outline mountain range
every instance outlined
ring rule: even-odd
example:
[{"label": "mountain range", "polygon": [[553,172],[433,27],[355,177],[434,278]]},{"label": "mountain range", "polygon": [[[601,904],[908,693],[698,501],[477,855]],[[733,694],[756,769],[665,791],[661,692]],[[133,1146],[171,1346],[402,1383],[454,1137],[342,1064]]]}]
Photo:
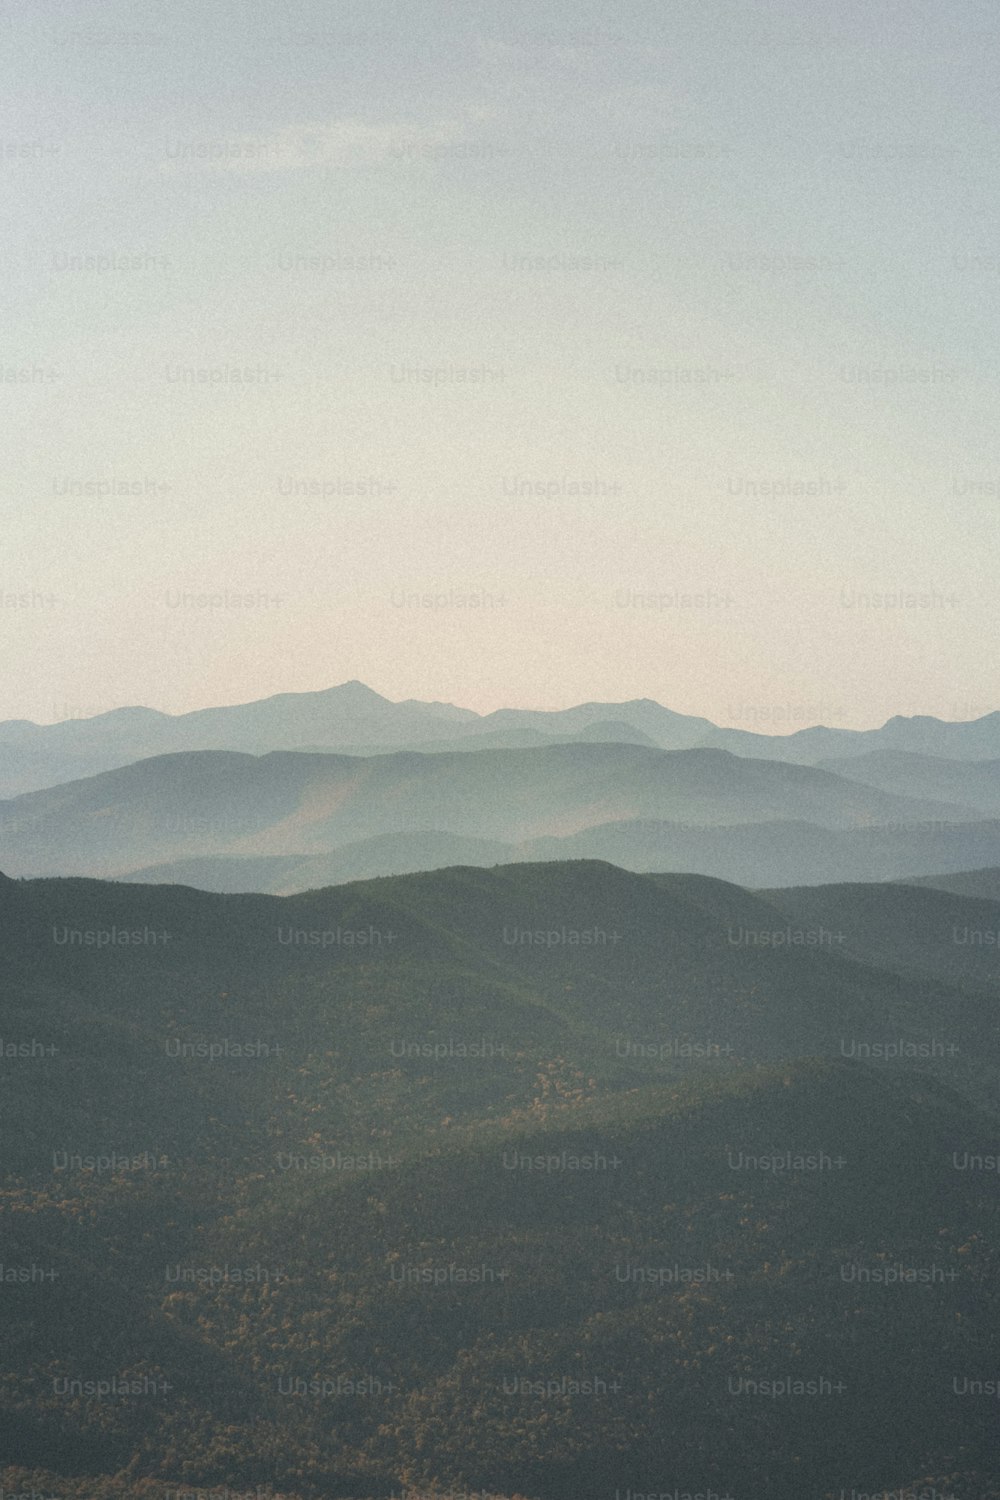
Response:
[{"label": "mountain range", "polygon": [[194,855],[121,872],[116,878],[129,881],[179,883],[219,892],[266,892],[282,895],[352,880],[438,869],[457,863],[486,867],[518,861],[600,859],[637,872],[675,871],[712,876],[747,886],[782,886],[843,881],[896,881],[945,884],[949,879],[971,882],[961,888],[977,894],[981,868],[1000,858],[1000,822],[914,825],[837,830],[802,821],[778,821],[718,827],[651,821],[602,824],[565,837],[545,837],[514,843],[435,832],[387,834],[344,844],[329,853],[309,855]]},{"label": "mountain range", "polygon": [[283,751],[257,756],[231,751],[199,751],[145,759],[127,767],[0,802],[0,831],[7,870],[14,875],[79,874],[115,877],[167,863],[197,859],[315,858],[366,842],[434,837],[515,844],[520,858],[543,844],[550,858],[584,853],[568,841],[617,837],[620,852],[645,845],[645,868],[664,866],[664,840],[672,823],[690,848],[700,835],[752,825],[809,825],[832,832],[885,833],[896,830],[957,825],[979,830],[975,808],[894,794],[815,767],[743,758],[718,749],[666,751],[622,743],[575,743],[520,750],[484,750],[476,754],[404,752],[365,757]]},{"label": "mountain range", "polygon": [[[502,709],[483,715],[450,704],[412,700],[392,702],[360,682],[351,681],[323,691],[281,694],[246,704],[169,715],[146,707],[131,707],[43,726],[21,719],[0,722],[0,796],[9,797],[125,765],[146,757],[192,750],[222,749],[259,755],[277,749],[306,749],[358,754],[421,748],[436,751],[521,748],[555,739],[593,738],[639,742],[665,749],[719,748],[741,756],[808,764],[887,751],[964,761],[1000,759],[1000,711],[966,722],[950,722],[929,716],[893,717],[880,728],[860,731],[814,726],[773,734],[718,726],[705,718],[677,713],[647,698],[615,704],[591,702],[563,710]],[[740,707],[739,712],[760,722],[779,725],[786,716],[773,709]]]}]

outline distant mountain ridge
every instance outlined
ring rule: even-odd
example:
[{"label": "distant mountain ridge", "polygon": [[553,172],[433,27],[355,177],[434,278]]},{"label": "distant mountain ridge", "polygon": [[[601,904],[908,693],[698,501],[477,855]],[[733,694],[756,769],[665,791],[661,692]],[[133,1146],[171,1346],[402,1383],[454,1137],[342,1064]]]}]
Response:
[{"label": "distant mountain ridge", "polygon": [[675,823],[697,839],[723,827],[797,821],[833,831],[977,824],[974,809],[898,796],[813,767],[742,758],[720,749],[659,750],[631,743],[571,743],[516,750],[485,750],[475,755],[398,752],[368,757],[277,751],[258,756],[232,751],[196,751],[149,758],[132,765],[0,802],[0,834],[7,871],[18,875],[79,874],[114,878],[164,863],[211,857],[321,856],[368,839],[433,836],[519,844],[550,840],[561,857],[584,852],[571,843],[608,824]]},{"label": "distant mountain ridge", "polygon": [[[709,828],[654,821],[604,824],[564,838],[540,838],[516,844],[436,832],[387,835],[348,843],[327,854],[308,856],[198,856],[135,869],[117,878],[142,883],[180,883],[215,892],[265,892],[282,896],[341,882],[440,869],[454,864],[487,867],[521,861],[562,861],[573,858],[605,860],[637,873],[681,872],[727,880],[752,888],[855,881],[919,884],[1000,900],[1000,820],[941,826],[832,830],[802,821],[791,820]],[[950,862],[956,874],[939,873]],[[913,874],[923,866],[934,871],[926,875]],[[971,871],[976,860],[985,867]]]},{"label": "distant mountain ridge", "polygon": [[408,749],[520,748],[539,739],[635,739],[665,749],[719,748],[744,757],[804,764],[886,750],[948,758],[957,761],[1000,759],[1000,711],[959,724],[928,716],[892,717],[879,729],[853,730],[814,726],[779,735],[719,726],[706,718],[678,713],[646,697],[621,703],[588,702],[563,710],[500,709],[485,715],[448,703],[410,699],[394,703],[358,680],[319,691],[281,694],[239,705],[206,708],[175,716],[145,707],[119,708],[99,715],[42,726],[23,719],[0,722],[0,796],[13,796],[116,768],[140,759],[187,750],[236,750],[259,755],[271,750],[311,748],[369,754]]}]

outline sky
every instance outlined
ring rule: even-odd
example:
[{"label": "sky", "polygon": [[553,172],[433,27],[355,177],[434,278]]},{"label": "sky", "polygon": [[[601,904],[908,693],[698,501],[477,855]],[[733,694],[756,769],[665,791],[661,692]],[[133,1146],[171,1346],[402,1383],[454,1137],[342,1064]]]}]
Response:
[{"label": "sky", "polygon": [[321,1],[84,5],[43,1],[0,11],[0,197],[3,203],[0,384],[0,717],[50,722],[140,703],[173,713],[360,679],[390,698],[439,698],[481,711],[643,697],[743,728],[772,717],[866,728],[899,713],[969,719],[1000,707],[991,643],[998,638],[997,515],[1000,498],[1000,138],[995,100],[1000,24],[995,5],[637,0],[612,7],[550,0],[338,6]]}]

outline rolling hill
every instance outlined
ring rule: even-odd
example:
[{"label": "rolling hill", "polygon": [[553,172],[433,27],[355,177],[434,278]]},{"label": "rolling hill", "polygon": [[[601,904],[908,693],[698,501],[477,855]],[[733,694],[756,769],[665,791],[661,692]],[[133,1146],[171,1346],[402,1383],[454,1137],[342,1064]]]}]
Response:
[{"label": "rolling hill", "polygon": [[[641,745],[572,743],[533,749],[447,754],[400,753],[363,758],[275,751],[259,757],[235,752],[192,752],[142,760],[130,766],[0,803],[0,829],[8,872],[16,874],[79,873],[111,877],[166,863],[224,856],[243,858],[326,855],[343,846],[391,835],[436,835],[521,844],[545,838],[568,839],[612,822],[682,821],[691,828],[780,821],[818,824],[831,830],[940,827],[976,816],[961,807],[894,796],[812,767],[744,759],[720,750],[659,751]],[[563,856],[581,852],[570,845],[560,848]]]},{"label": "rolling hill", "polygon": [[1000,912],[993,900],[932,887],[887,882],[879,885],[822,885],[762,892],[794,922],[835,924],[846,933],[841,953],[905,974],[934,977],[1000,997]]},{"label": "rolling hill", "polygon": [[1000,901],[1000,864],[973,869],[967,869],[950,873],[937,873],[911,877],[900,883],[927,886],[965,896],[977,897],[993,901]]},{"label": "rolling hill", "polygon": [[[184,883],[215,891],[290,894],[333,883],[444,868],[456,863],[486,867],[513,862],[583,858],[600,859],[637,872],[673,871],[707,875],[749,886],[768,886],[892,880],[920,883],[910,872],[924,867],[939,871],[950,863],[959,871],[977,860],[1000,859],[1000,821],[952,824],[940,823],[835,830],[795,820],[717,827],[639,820],[599,825],[562,838],[542,837],[517,844],[430,832],[390,834],[343,844],[329,854],[306,856],[198,856],[128,871],[117,878],[144,883]],[[949,876],[928,877],[928,883],[947,881]]]},{"label": "rolling hill", "polygon": [[817,763],[823,768],[864,784],[911,797],[960,802],[964,805],[974,807],[982,817],[994,819],[1000,816],[1000,760],[957,760],[893,750],[880,750],[862,755],[826,759]]},{"label": "rolling hill", "polygon": [[[4,1266],[31,1273],[2,1291],[8,1311],[0,1337],[0,1481],[73,1500],[164,1500],[214,1487],[308,1500],[430,1490],[588,1500],[657,1488],[811,1500],[932,1483],[961,1500],[985,1500],[995,1480],[992,1403],[956,1395],[995,1370],[997,1200],[985,1163],[995,1148],[998,1051],[980,996],[843,955],[837,933],[795,941],[779,899],[701,877],[639,875],[586,861],[445,871],[351,884],[282,899],[75,879],[0,880],[0,979],[5,999],[0,1098]],[[843,1058],[843,1035],[926,1040],[946,1028],[962,1042],[956,1055],[864,1063]]]}]

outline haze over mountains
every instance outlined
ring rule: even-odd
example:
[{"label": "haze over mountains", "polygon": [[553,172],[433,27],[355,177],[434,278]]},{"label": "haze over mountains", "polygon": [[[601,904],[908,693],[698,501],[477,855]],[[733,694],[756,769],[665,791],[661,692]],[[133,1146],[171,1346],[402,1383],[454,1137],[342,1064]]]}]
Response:
[{"label": "haze over mountains", "polygon": [[[954,1394],[993,1375],[997,1206],[984,1170],[996,1141],[1000,1024],[1000,715],[964,725],[902,719],[865,734],[819,728],[773,737],[723,730],[645,701],[480,716],[437,702],[393,704],[357,684],[175,718],[139,709],[48,727],[6,724],[0,732],[0,767],[8,782],[55,779],[0,800],[0,986],[6,999],[0,1044],[3,1266],[52,1276],[51,1288],[24,1287],[0,1369],[0,1485],[68,1500],[176,1500],[176,1480],[304,1500],[383,1495],[396,1485],[565,1500],[660,1492],[796,1499],[926,1489],[968,1500],[996,1496],[990,1412]],[[734,1401],[734,1385],[817,1379],[832,1403]],[[95,1372],[119,1372],[163,1398],[91,1402],[86,1385]],[[888,1267],[934,1275],[921,1301],[854,1276]]]},{"label": "haze over mountains", "polygon": [[315,856],[386,836],[439,834],[525,845],[548,838],[557,857],[564,840],[611,825],[673,822],[700,829],[791,821],[837,830],[957,823],[976,818],[974,808],[894,795],[812,767],[741,758],[717,749],[666,751],[625,744],[567,744],[535,749],[436,754],[408,752],[363,758],[281,751],[258,757],[235,752],[203,751],[146,759],[130,766],[0,803],[0,827],[8,873],[117,876],[168,861],[205,857]]},{"label": "haze over mountains", "polygon": [[322,693],[288,694],[250,704],[176,716],[135,708],[44,727],[15,722],[0,726],[0,785],[38,787],[0,801],[0,830],[8,871],[19,875],[64,874],[194,883],[207,889],[288,892],[350,879],[463,864],[486,866],[518,860],[604,859],[637,871],[684,870],[759,886],[918,877],[1000,864],[1000,713],[960,725],[927,718],[894,719],[877,731],[808,728],[789,735],[747,734],[674,713],[647,699],[619,705],[592,703],[557,712],[506,710],[483,716],[435,701],[392,703],[355,681]]},{"label": "haze over mountains", "polygon": [[[917,880],[942,883],[950,878],[940,871],[959,871],[953,878],[977,881],[981,867],[1000,856],[1000,822],[835,831],[804,822],[789,821],[718,827],[651,822],[611,823],[562,838],[542,837],[517,844],[438,833],[391,834],[344,845],[324,855],[198,856],[159,863],[117,877],[125,880],[190,884],[219,892],[261,891],[286,894],[350,880],[444,868],[455,863],[486,867],[518,860],[600,859],[640,872],[681,871],[730,880],[746,886],[802,884],[849,880]],[[928,868],[935,873],[924,877],[911,872]]]},{"label": "haze over mountains", "polygon": [[484,715],[449,704],[414,700],[392,702],[359,682],[353,681],[323,691],[284,694],[238,706],[205,709],[174,716],[143,707],[123,708],[95,716],[41,726],[22,719],[0,722],[0,796],[8,797],[124,765],[146,757],[189,750],[224,749],[259,754],[282,749],[335,750],[356,755],[406,749],[513,748],[546,743],[546,738],[622,740],[652,744],[664,749],[721,748],[742,756],[812,764],[831,758],[864,756],[883,749],[962,760],[1000,759],[1000,711],[960,724],[925,716],[891,718],[882,728],[858,731],[811,725],[783,734],[780,715],[760,709],[761,721],[773,722],[778,733],[763,733],[716,726],[709,719],[679,714],[647,698],[623,703],[586,703],[562,711],[503,709]]},{"label": "haze over mountains", "polygon": [[512,4],[140,4],[63,0],[4,11],[4,415],[0,708],[0,1500],[1000,1500],[1000,693],[995,690],[999,286],[996,5]]}]

